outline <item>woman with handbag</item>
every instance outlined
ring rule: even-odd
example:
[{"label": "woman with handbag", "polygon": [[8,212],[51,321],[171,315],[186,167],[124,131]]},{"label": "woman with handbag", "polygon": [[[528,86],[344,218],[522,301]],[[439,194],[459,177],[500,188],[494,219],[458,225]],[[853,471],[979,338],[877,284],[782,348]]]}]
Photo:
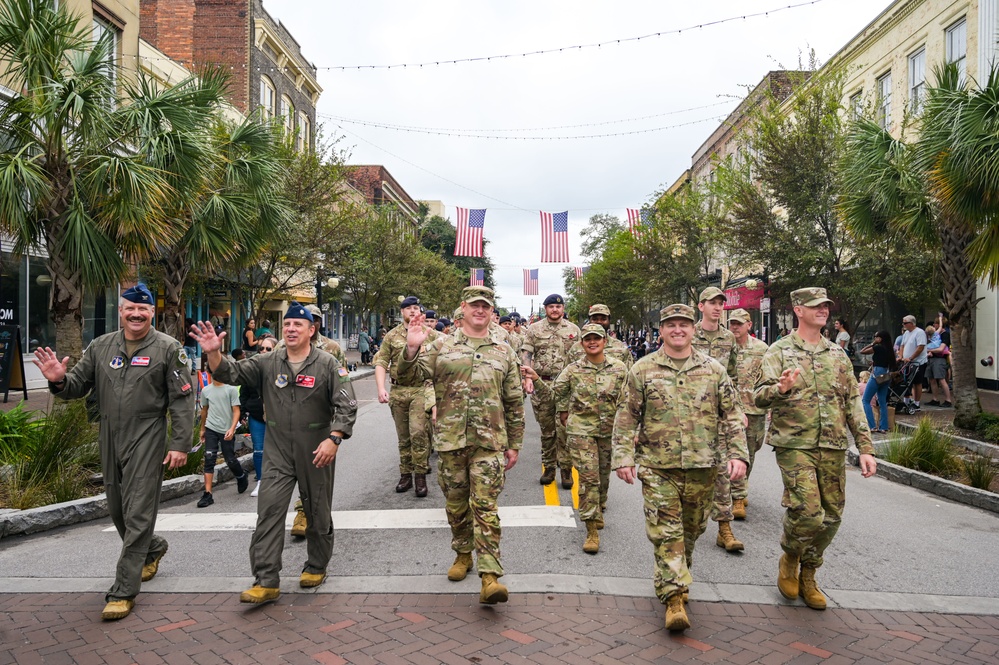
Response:
[{"label": "woman with handbag", "polygon": [[[863,355],[872,354],[871,378],[868,382],[862,398],[863,406],[870,430],[874,432],[888,432],[888,417],[887,396],[892,380],[892,373],[897,369],[896,360],[889,332],[883,330],[876,333],[873,342],[859,352]],[[873,409],[871,403],[876,394],[879,408],[879,426],[875,428]]]}]

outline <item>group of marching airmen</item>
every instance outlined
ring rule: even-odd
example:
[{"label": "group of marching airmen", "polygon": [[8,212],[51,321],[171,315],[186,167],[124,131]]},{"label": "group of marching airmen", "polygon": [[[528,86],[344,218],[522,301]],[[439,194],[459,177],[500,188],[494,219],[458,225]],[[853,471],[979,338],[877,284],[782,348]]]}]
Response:
[{"label": "group of marching airmen", "polygon": [[[509,599],[502,577],[498,501],[507,473],[517,463],[525,431],[525,393],[541,428],[542,484],[571,488],[577,471],[580,517],[587,528],[583,552],[598,553],[612,469],[627,484],[641,481],[647,534],[654,547],[656,594],[666,607],[665,628],[679,632],[691,626],[686,611],[694,544],[712,517],[718,524],[717,545],[732,553],[744,550],[730,523],[747,517],[747,481],[764,438],[774,448],[783,481],[785,514],[776,582],[781,595],[821,610],[827,603],[814,578],[840,523],[845,500],[846,453],[852,434],[864,478],[876,473],[874,450],[849,357],[822,335],[832,303],[822,288],[799,289],[790,295],[799,328],[770,346],[752,336],[751,318],[744,309],[731,310],[724,327],[725,293],[712,286],[702,291],[696,308],[675,303],[660,310],[661,348],[634,362],[629,348],[609,332],[611,311],[595,303],[582,329],[565,318],[563,298],[554,294],[544,300],[545,318],[525,326],[519,316],[500,317],[491,288],[466,287],[453,321],[439,319],[411,296],[401,303],[402,323],[387,333],[374,359],[378,401],[389,404],[399,438],[400,478],[394,490],[426,497],[431,449],[437,454],[437,478],[444,497],[456,557],[447,574],[451,581],[461,581],[474,567],[481,579],[480,603],[494,604]],[[73,369],[49,348],[37,349],[35,360],[56,396],[69,400],[94,392],[101,408],[101,456],[110,513],[124,544],[102,618],[116,620],[130,614],[141,583],[154,577],[168,545],[154,532],[163,469],[184,466],[192,441],[193,394],[186,352],[176,340],[152,328],[155,300],[141,283],[123,293],[119,305],[122,330],[96,338]],[[323,584],[333,547],[332,494],[336,452],[352,432],[358,406],[345,363],[319,344],[317,323],[309,309],[293,301],[282,321],[283,346],[236,362],[222,354],[223,338],[208,321],[190,328],[214,376],[226,384],[253,387],[261,396],[267,412],[266,442],[255,530],[249,548],[254,585],[239,596],[243,603],[264,603],[278,598],[286,512],[297,483],[301,505],[295,524],[304,532],[308,548],[299,583],[305,589]]]}]

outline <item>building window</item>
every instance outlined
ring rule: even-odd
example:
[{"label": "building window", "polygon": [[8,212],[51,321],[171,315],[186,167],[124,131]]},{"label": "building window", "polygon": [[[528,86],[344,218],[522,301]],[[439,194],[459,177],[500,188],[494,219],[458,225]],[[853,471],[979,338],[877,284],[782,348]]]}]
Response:
[{"label": "building window", "polygon": [[276,114],[276,92],[273,82],[267,77],[262,75],[260,79],[260,97],[259,102],[264,119],[272,119]]},{"label": "building window", "polygon": [[891,72],[890,71],[877,79],[877,120],[879,125],[885,129],[890,129],[891,125],[891,115],[892,109],[891,105],[892,87],[892,83]]},{"label": "building window", "polygon": [[281,116],[284,128],[286,132],[289,136],[293,134],[295,127],[295,111],[294,106],[290,98],[286,95],[282,95],[281,100]]},{"label": "building window", "polygon": [[967,35],[967,22],[965,17],[946,29],[946,57],[948,63],[956,63],[959,71],[961,81],[965,81],[966,75]]},{"label": "building window", "polygon": [[858,91],[849,98],[849,110],[851,119],[859,119],[862,115],[863,110],[862,91]]},{"label": "building window", "polygon": [[299,114],[299,124],[297,140],[297,147],[300,152],[307,152],[311,147],[311,121],[309,117],[306,113],[303,112]]},{"label": "building window", "polygon": [[926,64],[926,50],[924,46],[916,52],[909,56],[909,101],[910,111],[917,116],[920,112],[925,98],[926,86],[925,84],[926,80],[925,74]]},{"label": "building window", "polygon": [[[107,76],[112,83],[112,88],[117,90],[117,64],[121,40],[121,31],[119,28],[95,13],[92,25],[93,36],[95,43],[105,39],[110,41],[110,47],[105,66],[103,68]],[[113,105],[116,101],[113,99],[108,102]]]}]

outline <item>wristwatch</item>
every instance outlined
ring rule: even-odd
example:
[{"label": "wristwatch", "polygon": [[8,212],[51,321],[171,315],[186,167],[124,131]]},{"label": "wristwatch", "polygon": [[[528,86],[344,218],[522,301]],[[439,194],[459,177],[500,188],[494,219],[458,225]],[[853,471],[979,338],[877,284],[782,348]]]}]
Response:
[{"label": "wristwatch", "polygon": [[334,444],[338,446],[342,443],[342,437],[332,432],[331,432],[329,436],[330,440],[333,441]]}]

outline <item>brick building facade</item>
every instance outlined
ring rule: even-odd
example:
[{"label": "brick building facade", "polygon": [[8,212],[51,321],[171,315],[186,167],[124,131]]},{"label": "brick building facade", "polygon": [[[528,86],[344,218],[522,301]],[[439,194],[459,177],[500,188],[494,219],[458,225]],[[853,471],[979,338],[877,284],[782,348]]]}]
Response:
[{"label": "brick building facade", "polygon": [[242,113],[259,112],[269,118],[277,117],[290,133],[296,133],[299,149],[314,148],[317,103],[322,90],[316,79],[316,67],[303,56],[300,46],[283,24],[275,19],[264,9],[262,0],[141,0],[141,37],[169,57],[188,67],[209,64],[221,65],[231,71],[230,102]]}]

